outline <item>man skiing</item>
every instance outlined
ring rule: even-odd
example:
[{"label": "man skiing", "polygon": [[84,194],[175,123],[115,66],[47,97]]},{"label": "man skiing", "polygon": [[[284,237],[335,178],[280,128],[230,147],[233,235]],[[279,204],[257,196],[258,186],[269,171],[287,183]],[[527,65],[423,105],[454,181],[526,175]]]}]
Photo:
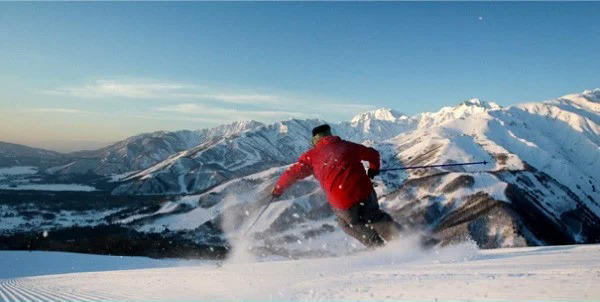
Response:
[{"label": "man skiing", "polygon": [[[301,155],[298,161],[284,172],[279,179],[272,193],[275,198],[282,195],[286,189],[299,180],[312,175],[319,181],[337,218],[337,222],[344,232],[352,236],[368,247],[381,246],[397,237],[401,228],[393,221],[392,217],[380,209],[371,179],[379,173],[380,163],[380,153],[374,149],[358,144],[343,140],[337,136],[333,136],[329,125],[325,124],[312,129],[312,140],[313,148]],[[361,161],[368,161],[369,165],[367,174]]]}]

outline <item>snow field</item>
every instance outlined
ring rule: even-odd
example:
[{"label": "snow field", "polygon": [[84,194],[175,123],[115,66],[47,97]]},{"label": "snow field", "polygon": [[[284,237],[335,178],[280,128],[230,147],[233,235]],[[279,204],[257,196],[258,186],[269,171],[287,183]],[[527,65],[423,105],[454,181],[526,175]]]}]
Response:
[{"label": "snow field", "polygon": [[66,300],[89,301],[191,301],[284,300],[288,301],[377,300],[422,300],[437,301],[489,300],[534,301],[585,300],[592,301],[600,299],[600,264],[597,260],[600,255],[600,245],[537,247],[513,249],[479,250],[472,244],[463,244],[434,251],[424,252],[414,247],[414,240],[407,238],[378,251],[362,252],[352,256],[279,261],[247,262],[227,262],[220,267],[211,264],[132,270],[78,273],[0,280],[0,301],[62,301]]}]

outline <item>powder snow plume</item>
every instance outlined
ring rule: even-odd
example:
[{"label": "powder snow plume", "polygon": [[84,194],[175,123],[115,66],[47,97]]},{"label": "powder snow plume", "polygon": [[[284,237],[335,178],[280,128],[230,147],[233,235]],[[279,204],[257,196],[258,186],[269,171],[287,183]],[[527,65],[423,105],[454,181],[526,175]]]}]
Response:
[{"label": "powder snow plume", "polygon": [[[254,221],[262,208],[256,193],[244,194],[232,194],[227,195],[223,201],[223,205],[224,209],[233,209],[223,211],[221,222],[221,227],[225,235],[229,242],[231,248],[229,254],[225,263],[231,264],[236,263],[247,263],[255,261],[256,257],[252,252],[252,239],[250,229],[251,225]],[[254,191],[248,190],[244,192],[252,192]]]},{"label": "powder snow plume", "polygon": [[346,256],[348,267],[352,269],[357,269],[363,267],[383,266],[381,267],[392,266],[407,263],[417,263],[423,261],[434,260],[444,262],[457,262],[469,260],[475,258],[479,253],[479,249],[475,242],[468,241],[457,244],[439,248],[425,249],[421,246],[421,234],[407,234],[400,238],[388,243],[383,247],[372,250],[365,250],[354,255]]}]

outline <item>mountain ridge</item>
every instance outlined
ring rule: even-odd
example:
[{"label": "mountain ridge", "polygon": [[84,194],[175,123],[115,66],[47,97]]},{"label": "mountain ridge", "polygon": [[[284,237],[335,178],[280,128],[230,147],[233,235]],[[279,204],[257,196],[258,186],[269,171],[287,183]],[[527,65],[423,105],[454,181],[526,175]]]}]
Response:
[{"label": "mountain ridge", "polygon": [[[468,166],[386,172],[374,180],[380,205],[408,230],[434,233],[444,245],[471,239],[483,248],[600,242],[600,177],[600,110],[598,103],[599,89],[541,102],[502,107],[477,100],[469,100],[452,107],[445,107],[436,112],[407,117],[385,109],[361,115],[354,122],[331,123],[335,135],[374,147],[381,152],[382,167],[397,167],[487,160],[487,166]],[[325,121],[289,119],[275,123],[238,127],[229,135],[215,135],[196,146],[169,154],[164,160],[114,179],[109,198],[143,200],[161,197],[162,203],[138,208],[135,203],[98,216],[97,223],[105,223],[123,233],[136,232],[136,238],[161,238],[165,241],[175,240],[186,246],[195,243],[199,249],[225,250],[246,228],[284,169],[311,145],[311,128]],[[263,218],[252,228],[250,249],[259,254],[293,257],[301,255],[322,256],[360,250],[360,246],[336,228],[333,214],[317,181],[311,177],[301,181],[268,207]],[[38,228],[61,228],[41,216],[28,223]],[[10,233],[20,229],[19,220],[14,220]],[[10,216],[20,211],[5,207]],[[64,212],[50,213],[64,220]],[[105,234],[105,227],[99,227],[98,234]]]}]

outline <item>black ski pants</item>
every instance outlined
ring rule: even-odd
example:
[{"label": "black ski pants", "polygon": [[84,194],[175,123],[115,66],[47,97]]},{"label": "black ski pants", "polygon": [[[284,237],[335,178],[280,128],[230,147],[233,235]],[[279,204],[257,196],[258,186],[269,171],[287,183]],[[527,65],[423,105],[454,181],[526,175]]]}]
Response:
[{"label": "black ski pants", "polygon": [[400,234],[401,226],[395,222],[391,216],[380,209],[377,199],[376,193],[373,192],[368,198],[345,210],[337,209],[333,208],[338,224],[344,232],[358,240],[367,247],[375,247],[384,245],[387,242],[397,238]]}]

